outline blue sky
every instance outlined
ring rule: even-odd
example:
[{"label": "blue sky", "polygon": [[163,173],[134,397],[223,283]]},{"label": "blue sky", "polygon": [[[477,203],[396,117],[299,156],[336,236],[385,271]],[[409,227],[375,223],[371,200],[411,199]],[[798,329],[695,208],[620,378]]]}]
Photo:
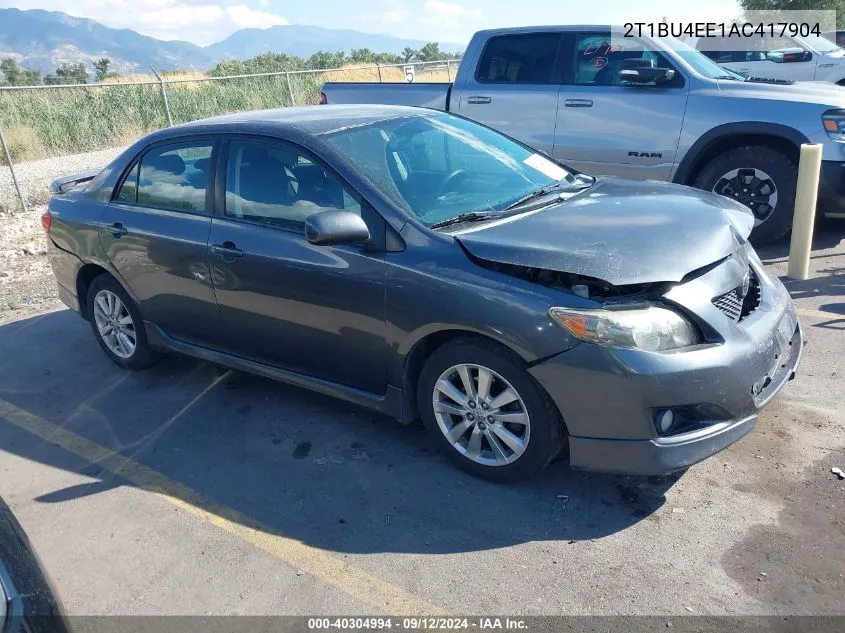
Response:
[{"label": "blue sky", "polygon": [[599,2],[564,0],[216,0],[0,0],[0,7],[58,10],[73,15],[94,19],[108,26],[134,29],[144,34],[165,39],[183,39],[202,45],[221,40],[239,28],[268,26],[293,23],[318,25],[330,28],[347,28],[374,33],[386,33],[418,39],[465,43],[476,30],[484,28],[540,24],[593,23],[622,23],[632,21],[658,21],[664,16],[676,21],[720,21],[739,15],[736,0],[710,0],[706,3],[692,3],[687,0],[603,0]]}]

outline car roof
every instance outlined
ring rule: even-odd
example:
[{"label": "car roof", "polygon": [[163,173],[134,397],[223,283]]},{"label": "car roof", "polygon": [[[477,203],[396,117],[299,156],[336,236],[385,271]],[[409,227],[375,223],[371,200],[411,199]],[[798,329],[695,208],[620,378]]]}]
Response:
[{"label": "car roof", "polygon": [[431,116],[444,113],[438,111],[414,107],[371,104],[351,104],[347,105],[332,105],[300,106],[233,113],[187,123],[163,130],[157,134],[159,138],[182,135],[189,133],[258,131],[268,134],[281,134],[292,131],[304,132],[315,135],[350,127],[363,125],[396,118]]}]

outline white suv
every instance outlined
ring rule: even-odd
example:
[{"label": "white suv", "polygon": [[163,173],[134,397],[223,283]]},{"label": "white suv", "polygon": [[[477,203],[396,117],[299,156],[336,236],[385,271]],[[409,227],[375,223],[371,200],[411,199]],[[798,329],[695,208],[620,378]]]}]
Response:
[{"label": "white suv", "polygon": [[[687,44],[695,48],[719,64],[731,70],[750,77],[765,79],[792,81],[824,81],[845,85],[845,51],[830,40],[819,36],[795,37],[769,37],[741,42],[736,38],[732,38],[726,43],[727,38],[689,38],[685,40]],[[720,50],[720,42],[725,44]]]}]

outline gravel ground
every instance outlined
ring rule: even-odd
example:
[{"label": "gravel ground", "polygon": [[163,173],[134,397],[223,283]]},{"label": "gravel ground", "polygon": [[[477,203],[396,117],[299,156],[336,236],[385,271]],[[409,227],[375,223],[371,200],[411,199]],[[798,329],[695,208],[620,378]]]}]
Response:
[{"label": "gravel ground", "polygon": [[46,208],[49,183],[59,177],[104,166],[120,153],[123,147],[93,152],[40,160],[15,165],[16,174],[27,201],[27,212],[12,212],[15,208],[15,192],[8,167],[0,166],[0,322],[50,308],[58,303],[55,283],[46,254],[46,243],[40,225],[40,216]]},{"label": "gravel ground", "polygon": [[[15,172],[28,206],[32,206],[46,203],[48,199],[48,189],[50,182],[60,177],[104,166],[116,157],[125,148],[121,147],[85,153],[45,159],[15,164]],[[10,171],[6,165],[0,165],[0,211],[9,212],[17,208],[15,191]]]}]

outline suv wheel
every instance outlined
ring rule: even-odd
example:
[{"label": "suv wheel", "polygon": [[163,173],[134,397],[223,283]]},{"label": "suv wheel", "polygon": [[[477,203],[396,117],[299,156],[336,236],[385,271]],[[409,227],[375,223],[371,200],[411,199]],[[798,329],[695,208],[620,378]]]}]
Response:
[{"label": "suv wheel", "polygon": [[750,238],[755,244],[767,244],[777,240],[789,232],[792,226],[797,180],[797,164],[780,151],[764,146],[745,146],[732,149],[718,156],[705,165],[692,184],[698,188],[711,191],[738,201],[750,209],[755,216],[755,225]]},{"label": "suv wheel", "polygon": [[493,344],[471,341],[455,341],[437,350],[425,363],[418,386],[418,403],[425,426],[443,452],[458,466],[474,475],[493,481],[510,482],[529,477],[544,468],[561,450],[564,435],[562,422],[555,406],[547,394],[524,369],[521,362],[506,349]]},{"label": "suv wheel", "polygon": [[105,274],[94,279],[87,292],[88,304],[87,308],[93,330],[99,344],[112,361],[126,369],[142,369],[153,363],[156,356],[147,343],[142,319],[134,303],[125,291],[111,276]]}]

